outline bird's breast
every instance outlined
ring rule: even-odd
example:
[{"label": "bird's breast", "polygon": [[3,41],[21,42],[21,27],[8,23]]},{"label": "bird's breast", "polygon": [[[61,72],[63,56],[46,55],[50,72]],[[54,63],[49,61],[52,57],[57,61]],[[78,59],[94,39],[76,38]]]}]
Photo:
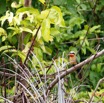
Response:
[{"label": "bird's breast", "polygon": [[71,65],[76,65],[77,64],[76,57],[71,57],[70,56],[69,61]]}]

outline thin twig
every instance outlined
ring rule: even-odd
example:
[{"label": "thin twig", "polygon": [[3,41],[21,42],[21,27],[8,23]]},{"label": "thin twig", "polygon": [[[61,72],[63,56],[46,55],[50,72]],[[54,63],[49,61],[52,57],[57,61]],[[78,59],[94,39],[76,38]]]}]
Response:
[{"label": "thin twig", "polygon": [[41,27],[42,26],[39,26],[33,39],[31,43],[31,45],[26,56],[26,58],[24,62],[24,65],[26,65],[26,62],[32,49],[32,48],[34,45],[36,38]]},{"label": "thin twig", "polygon": [[[6,72],[5,73],[6,78],[7,77],[11,76],[15,76],[15,74]],[[3,75],[4,73],[5,72],[0,71],[0,75]]]},{"label": "thin twig", "polygon": [[80,51],[84,43],[89,31],[90,27],[89,25],[88,28],[83,40],[81,45],[80,46],[80,47],[77,53],[76,54],[76,55],[79,54]]},{"label": "thin twig", "polygon": [[91,97],[88,103],[92,103],[93,99],[94,96],[101,82],[102,83],[104,80],[104,76],[103,78],[99,80],[95,89],[92,96]]},{"label": "thin twig", "polygon": [[48,70],[46,71],[46,75],[52,66],[53,64],[53,62],[57,57],[59,52],[57,51],[56,55],[53,57],[52,62],[48,67]]},{"label": "thin twig", "polygon": [[[86,39],[90,41],[93,40],[100,40],[104,41],[104,37],[100,37],[102,38],[98,38]],[[71,41],[73,42],[65,42],[60,44],[65,44],[63,45],[67,44],[71,44],[75,42],[76,41]],[[84,39],[79,39],[82,40]]]}]

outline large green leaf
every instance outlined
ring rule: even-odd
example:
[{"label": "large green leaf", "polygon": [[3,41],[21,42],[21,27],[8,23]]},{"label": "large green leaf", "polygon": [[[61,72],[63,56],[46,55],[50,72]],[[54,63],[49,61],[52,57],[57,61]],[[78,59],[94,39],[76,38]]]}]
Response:
[{"label": "large green leaf", "polygon": [[64,20],[62,16],[62,13],[59,7],[55,6],[53,6],[50,10],[48,18],[49,18],[51,23],[57,25],[61,26],[65,26]]},{"label": "large green leaf", "polygon": [[42,36],[44,40],[44,41],[48,42],[53,40],[51,35],[50,34],[50,20],[49,19],[45,19],[44,21],[43,19],[41,30]]},{"label": "large green leaf", "polygon": [[65,26],[64,20],[62,14],[62,13],[59,7],[55,6],[52,7],[52,8],[42,11],[40,15],[39,14],[38,19],[49,19],[51,24],[53,24],[61,26]]},{"label": "large green leaf", "polygon": [[39,13],[39,11],[38,10],[33,8],[34,7],[23,7],[19,9],[18,9],[16,13],[19,14],[20,13],[24,13],[22,12],[26,13],[27,10],[30,14],[31,13],[35,15],[38,15]]}]

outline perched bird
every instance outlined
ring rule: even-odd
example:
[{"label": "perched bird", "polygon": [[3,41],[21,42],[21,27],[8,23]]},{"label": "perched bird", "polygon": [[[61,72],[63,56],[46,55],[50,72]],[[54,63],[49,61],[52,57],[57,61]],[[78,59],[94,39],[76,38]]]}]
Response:
[{"label": "perched bird", "polygon": [[[74,66],[79,63],[77,57],[76,58],[76,53],[74,51],[70,51],[69,55],[69,59],[70,65]],[[76,70],[78,74],[78,78],[81,79],[82,79],[82,75],[80,71],[80,69],[78,69]]]},{"label": "perched bird", "polygon": [[69,56],[69,61],[71,65],[76,65],[77,64],[77,60],[76,53],[74,51],[70,51]]}]

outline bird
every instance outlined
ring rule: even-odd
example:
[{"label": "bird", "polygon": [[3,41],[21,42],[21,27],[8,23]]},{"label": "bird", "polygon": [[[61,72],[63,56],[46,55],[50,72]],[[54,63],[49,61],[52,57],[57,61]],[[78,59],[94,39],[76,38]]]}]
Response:
[{"label": "bird", "polygon": [[[69,54],[69,62],[71,66],[74,66],[80,62],[78,60],[76,54],[74,51],[70,51]],[[80,70],[81,69],[78,69],[76,70],[78,78],[81,79],[82,79],[82,74]]]}]

